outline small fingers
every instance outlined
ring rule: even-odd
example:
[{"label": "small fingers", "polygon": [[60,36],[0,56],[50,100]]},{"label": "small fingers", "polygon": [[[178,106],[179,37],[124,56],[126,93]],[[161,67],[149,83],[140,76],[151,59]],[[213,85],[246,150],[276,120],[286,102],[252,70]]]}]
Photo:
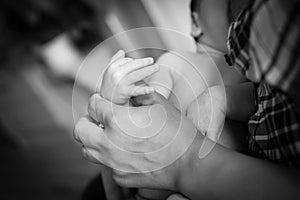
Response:
[{"label": "small fingers", "polygon": [[145,79],[146,78],[159,71],[159,65],[155,64],[153,65],[152,65],[139,69],[135,71],[134,71],[128,75],[128,78],[129,84],[132,84]]},{"label": "small fingers", "polygon": [[154,63],[154,59],[152,57],[148,57],[148,58],[135,59],[130,62],[126,63],[127,64],[122,65],[121,69],[122,71],[122,73],[127,74],[134,71],[149,65],[152,65]]},{"label": "small fingers", "polygon": [[132,59],[128,57],[124,57],[114,61],[113,63],[109,63],[109,64],[106,69],[105,72],[100,79],[102,81],[98,82],[101,83],[97,85],[96,90],[97,93],[101,93],[101,92],[102,85],[105,85],[105,80],[107,80],[106,76],[107,77],[109,77],[113,76],[117,78],[117,79],[121,79],[126,74],[122,74],[120,73],[121,71],[119,67],[131,61]]},{"label": "small fingers", "polygon": [[110,64],[111,64],[120,59],[125,57],[125,52],[123,50],[119,50],[116,54],[115,53],[111,59]]},{"label": "small fingers", "polygon": [[145,95],[153,93],[156,90],[152,87],[148,86],[134,86],[133,90],[132,88],[131,96],[134,96]]},{"label": "small fingers", "polygon": [[104,127],[108,126],[109,124],[108,122],[111,120],[112,116],[112,110],[114,106],[114,104],[101,97],[99,94],[95,94],[90,97],[88,107],[88,112],[90,117],[101,124],[105,126]]},{"label": "small fingers", "polygon": [[133,59],[128,57],[124,57],[124,58],[116,60],[114,63],[110,64],[109,68],[112,69],[116,69],[113,71],[122,71],[120,70],[122,66],[133,60]]}]

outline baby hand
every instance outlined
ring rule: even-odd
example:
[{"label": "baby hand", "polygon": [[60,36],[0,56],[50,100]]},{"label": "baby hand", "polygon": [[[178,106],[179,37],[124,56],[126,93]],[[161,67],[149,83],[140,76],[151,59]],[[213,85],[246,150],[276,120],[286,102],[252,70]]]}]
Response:
[{"label": "baby hand", "polygon": [[113,56],[109,64],[109,66],[106,70],[103,76],[100,92],[100,95],[110,101],[116,104],[123,105],[127,103],[132,96],[136,96],[148,94],[154,92],[154,88],[149,86],[144,83],[139,84],[142,80],[148,77],[159,70],[158,65],[152,63],[155,61],[151,57],[138,59],[133,59],[125,56],[125,53],[122,49]]}]

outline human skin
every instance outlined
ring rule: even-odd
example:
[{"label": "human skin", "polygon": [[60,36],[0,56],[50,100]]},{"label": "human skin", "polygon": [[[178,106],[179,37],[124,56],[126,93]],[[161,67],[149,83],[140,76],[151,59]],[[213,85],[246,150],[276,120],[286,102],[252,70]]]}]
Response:
[{"label": "human skin", "polygon": [[258,159],[241,154],[225,148],[220,145],[216,145],[209,155],[202,160],[196,159],[196,151],[199,147],[200,144],[190,147],[190,152],[187,152],[188,168],[182,168],[183,170],[179,179],[178,190],[180,191],[191,199],[274,199],[296,199],[300,194],[299,189],[300,184],[299,179],[299,170],[278,165],[264,160]]},{"label": "human skin", "polygon": [[[202,67],[201,72],[204,68],[212,70],[211,61],[207,63],[206,52],[203,56],[203,49],[200,43],[210,46],[224,53],[220,56],[211,56],[222,75],[224,83],[229,85],[238,83],[246,80],[232,68],[229,68],[223,58],[223,54],[227,51],[226,42],[226,38],[229,24],[227,16],[227,11],[228,1],[209,0],[209,1],[204,0],[199,4],[200,6],[198,12],[192,14],[192,27],[201,28],[203,34],[196,43],[197,51],[201,53],[197,56],[193,53],[185,52],[180,53],[191,62],[197,63],[193,65],[196,67],[200,64]],[[179,98],[182,105],[178,106],[172,95],[169,99],[169,92],[164,90],[164,88],[159,88],[162,94],[167,98],[185,114],[187,107],[194,99],[182,91],[181,85],[176,88],[178,91],[176,98]],[[189,68],[183,66],[187,64],[181,59],[176,58],[176,56],[167,53],[160,58],[158,62],[177,68],[181,68],[184,70],[177,70],[187,74],[186,78],[195,73],[193,71],[188,74]],[[202,108],[198,109],[196,104],[189,107],[187,114],[188,118],[192,120],[194,124],[199,124],[198,129],[199,130],[207,129],[206,121],[201,117],[199,112],[195,112],[195,110],[208,111]],[[154,191],[140,190],[142,195],[148,197],[153,197]],[[199,81],[198,83],[192,84],[196,91],[203,85],[203,81]],[[216,118],[222,121],[215,121],[214,124],[219,123],[219,124],[223,123],[221,116]],[[165,76],[165,82],[167,76],[162,73],[158,73],[154,76]],[[202,87],[200,94],[206,86]],[[209,78],[208,82],[215,79]],[[196,62],[198,56],[200,61]],[[214,84],[208,83],[210,86]],[[222,112],[222,116],[226,115]],[[164,194],[159,196],[164,197]],[[166,82],[165,85],[169,85]],[[240,136],[235,138],[241,138]],[[234,138],[230,138],[234,141]],[[155,197],[159,197],[156,194]],[[192,30],[192,36],[193,34],[193,29]]]},{"label": "human skin", "polygon": [[228,27],[230,22],[228,22],[227,14],[228,0],[218,1],[220,0],[200,0],[198,5],[199,7],[195,10],[197,15],[194,19],[194,25],[200,27],[203,34],[197,42],[204,43],[217,49],[224,52],[227,50],[226,43]]},{"label": "human skin", "polygon": [[[221,78],[218,72],[219,61],[215,64],[207,54],[199,54],[185,52],[181,52],[180,55],[168,53],[165,54],[155,63],[161,66],[159,72],[150,77],[157,82],[164,85],[164,87],[155,87],[157,85],[149,83],[150,86],[154,86],[157,91],[164,95],[173,105],[192,120],[195,125],[198,124],[197,129],[203,133],[207,131],[207,125],[211,124],[213,128],[219,128],[224,121],[225,116],[225,112],[218,112],[212,120],[210,118],[211,114],[211,109],[213,105],[209,105],[211,99],[215,102],[218,98],[217,96],[211,97],[209,93],[205,96],[205,102],[209,104],[199,106],[199,101],[193,101],[195,97],[203,92],[207,86],[212,86],[217,84],[221,84]],[[122,82],[126,82],[126,77],[116,69],[122,69],[122,66],[118,67],[116,60],[115,62],[114,70],[108,69],[102,82],[101,90],[97,91],[101,94],[101,96],[117,104],[125,104],[128,100],[130,96],[130,91],[121,95],[121,91],[126,91],[127,87],[126,84],[121,84],[124,88],[123,90],[116,86],[118,82],[115,77],[114,73],[118,72],[118,75],[124,77]],[[145,189],[141,189],[140,194],[145,197],[160,199],[165,199],[171,192],[153,191],[154,190],[148,191]],[[171,69],[177,72],[180,76],[180,77],[175,78],[166,73],[170,72]],[[110,182],[107,177],[111,176],[103,170],[103,176],[104,182]],[[171,96],[169,91],[162,90],[166,87],[173,88],[172,94]],[[177,79],[176,84],[166,81],[170,79]],[[237,142],[228,142],[228,148],[232,145],[236,145]],[[113,196],[117,192],[110,192],[108,188],[106,191]],[[128,58],[124,58],[124,51],[121,59],[130,59]],[[170,69],[162,67],[164,66],[170,66]],[[114,56],[113,61],[119,56]],[[230,83],[230,80],[228,79],[226,83]],[[227,102],[224,100],[218,100],[222,102]],[[111,95],[112,91],[114,91],[114,95]],[[121,96],[125,98],[115,98]],[[209,136],[214,134],[207,133]],[[205,76],[205,80],[201,78]],[[234,141],[234,137],[230,139]],[[104,184],[108,187],[108,183]],[[188,112],[187,111],[187,107],[189,107]]]},{"label": "human skin", "polygon": [[[204,105],[200,108],[197,109],[198,102],[194,101],[191,105],[192,98],[195,94],[192,92],[196,92],[196,95],[201,94],[203,90],[207,87],[201,77],[192,77],[196,68],[206,79],[206,83],[210,86],[220,83],[217,68],[207,55],[199,55],[191,53],[182,52],[183,60],[181,57],[171,54],[166,54],[156,62],[159,65],[164,65],[168,66],[170,65],[179,72],[181,76],[185,77],[184,81],[189,80],[194,82],[189,82],[193,87],[186,86],[184,82],[182,83],[178,81],[176,85],[169,87],[173,88],[175,93],[181,104],[181,106],[177,105],[172,97],[168,100],[182,112],[186,113],[186,107],[191,103],[190,110],[194,112],[187,112],[187,116],[196,124],[200,124],[202,126],[197,126],[198,130],[203,131],[207,129],[205,123],[209,124],[210,116],[209,112],[210,112],[211,105]],[[112,66],[106,72],[101,85],[101,90],[97,91],[101,94],[101,96],[115,103],[125,105],[132,93],[128,89],[127,82],[128,78],[117,69],[124,69],[123,65],[133,60],[125,57],[125,52],[119,52],[113,57],[111,62]],[[103,167],[102,174],[102,178],[106,184],[106,191],[109,195],[111,199],[117,199],[120,197],[113,197],[122,195],[115,191],[116,187],[111,187],[108,185],[114,185],[110,177],[110,172]],[[144,197],[149,197],[159,199],[163,199],[171,193],[169,192],[153,191],[148,191],[144,189],[140,189],[141,193]],[[224,119],[224,112],[218,117],[213,119],[213,125],[218,126]],[[161,80],[166,80],[166,78],[158,76],[162,76],[169,77],[165,74],[160,72],[153,75],[156,81],[161,82]],[[230,142],[230,140],[235,141],[235,138],[227,139],[228,148],[238,144],[237,142]],[[115,87],[122,84],[123,88]],[[149,70],[143,72],[151,72],[151,65]],[[195,111],[200,110],[204,113],[195,112]],[[218,99],[217,97],[213,97],[213,100]],[[188,59],[189,63],[183,59]],[[138,65],[134,66],[139,69]],[[168,83],[164,83],[164,85],[168,85]],[[194,102],[196,106],[192,106]],[[133,88],[137,86],[130,86]],[[230,79],[226,82],[229,83]],[[122,80],[119,83],[118,80]],[[161,88],[155,88],[159,90]],[[184,93],[179,91],[185,91]],[[211,101],[205,101],[209,103]],[[149,63],[152,64],[153,61]],[[118,77],[123,77],[122,79]],[[112,184],[108,183],[112,182]]]},{"label": "human skin", "polygon": [[[124,51],[118,51],[112,58],[108,69],[105,71],[102,82],[101,87],[97,92],[104,98],[119,105],[128,105],[129,98],[135,95],[141,95],[146,93],[133,93],[139,89],[134,83],[137,81],[141,80],[145,77],[151,75],[151,80],[159,84],[157,85],[149,83],[143,87],[144,91],[148,91],[153,87],[162,94],[178,109],[183,113],[185,113],[189,104],[200,94],[204,91],[206,87],[218,84],[222,82],[217,66],[219,62],[215,64],[208,55],[183,52],[176,54],[167,53],[159,58],[155,65],[152,65],[154,60],[147,58],[136,60],[126,57]],[[192,106],[193,115],[188,115],[192,112],[189,112],[187,116],[191,119],[193,119],[194,125],[201,121],[201,127],[197,126],[198,130],[205,131],[207,128],[205,123],[209,124],[210,116],[209,112],[212,106],[208,106],[203,110],[204,114],[196,112],[197,108],[198,102],[194,102],[196,106]],[[144,189],[141,189],[141,195],[148,198],[163,199],[170,194],[168,192],[164,193],[160,192],[148,191]],[[116,192],[111,192],[108,186],[111,181],[109,179],[110,175],[109,170],[102,170],[102,177],[105,183],[107,193],[111,194],[111,199],[118,199],[113,197]],[[213,120],[215,127],[224,122],[224,113],[220,117]],[[162,66],[157,74],[153,67],[156,65]],[[172,93],[163,90],[165,87],[172,88]],[[176,70],[176,76],[167,73],[171,73]],[[139,72],[142,76],[136,76]],[[166,80],[177,80],[167,82]]]},{"label": "human skin", "polygon": [[[180,192],[191,199],[284,199],[295,199],[300,193],[299,171],[274,164],[270,162],[250,157],[236,152],[217,144],[209,154],[203,159],[198,159],[198,151],[204,139],[203,134],[197,134],[192,144],[182,156],[172,164],[162,169],[148,173],[128,173],[119,171],[113,169],[112,176],[121,186],[142,188],[163,189]],[[126,163],[126,161],[112,150],[101,138],[102,133],[108,131],[109,134],[120,134],[120,130],[113,123],[112,119],[110,103],[94,95],[90,102],[89,112],[94,120],[83,118],[76,125],[74,134],[76,139],[84,144],[83,153],[87,159],[95,162],[104,164],[116,162],[116,158],[119,164]],[[173,113],[173,119],[180,117],[180,113],[166,101],[162,101],[162,105]],[[138,111],[144,106],[132,108],[139,117],[144,118],[146,113]],[[120,106],[112,105],[118,114],[123,112],[124,107]],[[94,119],[105,125],[104,131],[96,125]],[[136,162],[129,162],[129,167],[137,168],[140,165]],[[169,127],[176,126],[174,120],[167,120]],[[141,161],[148,165],[153,164],[148,161]],[[162,134],[166,131],[171,129],[166,130],[162,130]],[[190,129],[184,134],[189,134]],[[189,123],[187,120],[183,123]],[[135,148],[133,144],[132,148]]]},{"label": "human skin", "polygon": [[[246,140],[247,132],[247,128],[246,123],[238,122],[239,121],[234,121],[227,119],[224,125],[223,129],[219,138],[216,142],[221,145],[232,150],[237,151],[243,153],[248,153],[247,148]],[[205,91],[200,97],[203,97],[201,101],[207,103],[199,104],[195,101],[193,101],[187,113],[188,118],[192,120],[194,125],[196,125],[198,121],[202,122],[199,124],[201,125],[209,120],[210,106],[210,98]],[[152,190],[140,189],[140,193],[144,196],[149,198],[162,199],[166,199],[170,194],[175,192],[156,190]],[[223,120],[222,116],[223,112],[218,112],[215,108],[215,112],[220,116],[215,116],[212,121],[213,121],[212,126],[213,127],[221,126],[221,120]],[[150,99],[152,100],[146,100],[142,98],[146,97],[136,97],[135,100],[136,102],[143,101],[144,104],[149,104],[154,102],[156,100]],[[240,92],[240,90],[237,90],[237,87],[234,87],[234,89],[230,94],[229,96],[236,96],[236,91]],[[214,102],[217,103],[216,99],[218,99],[214,94],[210,94],[214,97]],[[196,128],[199,130],[207,126],[201,126]],[[229,113],[231,115],[236,114],[234,109],[234,111]],[[198,105],[201,107],[197,110],[195,107]],[[210,93],[214,93],[215,89],[214,88]],[[241,107],[245,106],[244,104],[240,104]],[[228,87],[230,91],[233,87]],[[155,97],[155,94],[151,95]],[[245,97],[249,97],[246,94]],[[138,100],[142,99],[144,100]]]},{"label": "human skin", "polygon": [[128,104],[129,99],[133,96],[143,95],[148,94],[154,92],[153,88],[144,84],[136,85],[137,82],[141,81],[159,70],[158,65],[154,64],[153,58],[149,57],[148,58],[134,59],[125,56],[125,52],[123,50],[119,50],[111,59],[109,66],[105,71],[99,92],[102,96],[110,101],[119,105],[123,105]]},{"label": "human skin", "polygon": [[[111,59],[109,66],[104,73],[102,82],[98,92],[101,96],[110,101],[119,105],[125,105],[129,106],[129,99],[133,96],[149,94],[155,90],[153,88],[145,84],[136,85],[136,82],[140,81],[156,72],[159,69],[157,65],[153,65],[153,58],[133,59],[125,56],[125,52],[123,50],[119,50]],[[101,176],[104,183],[104,187],[106,195],[109,200],[115,200],[125,198],[130,195],[130,190],[125,188],[121,188],[112,180],[111,175],[111,169],[105,166],[101,167]]]}]

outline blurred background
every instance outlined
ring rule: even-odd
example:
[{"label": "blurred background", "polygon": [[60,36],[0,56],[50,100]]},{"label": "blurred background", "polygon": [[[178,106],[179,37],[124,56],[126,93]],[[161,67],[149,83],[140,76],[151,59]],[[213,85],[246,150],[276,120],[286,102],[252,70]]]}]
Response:
[{"label": "blurred background", "polygon": [[[47,0],[0,0],[0,7],[0,168],[0,200],[13,199],[68,199],[76,200],[80,198],[84,189],[90,180],[99,173],[99,167],[84,160],[81,154],[80,147],[73,139],[72,133],[74,124],[72,113],[72,91],[77,70],[86,55],[97,45],[111,36],[118,33],[135,28],[148,27],[160,27],[174,30],[189,36],[190,26],[189,0]],[[183,43],[159,33],[150,35],[144,34],[149,40],[155,42],[159,41],[164,48],[194,51],[194,43]],[[113,45],[101,47],[102,56],[109,58],[114,54],[116,49],[126,49],[139,42],[138,38],[129,38],[117,42]],[[88,96],[93,90],[89,84],[89,77],[78,80],[77,92],[84,97]],[[149,51],[148,56],[158,57],[160,53]]]}]

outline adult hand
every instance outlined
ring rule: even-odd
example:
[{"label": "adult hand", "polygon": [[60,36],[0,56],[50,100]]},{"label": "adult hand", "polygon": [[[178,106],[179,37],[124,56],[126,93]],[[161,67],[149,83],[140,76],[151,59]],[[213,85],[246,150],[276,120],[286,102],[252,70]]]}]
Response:
[{"label": "adult hand", "polygon": [[[75,127],[74,133],[76,140],[83,144],[82,150],[85,157],[89,160],[93,162],[105,164],[113,169],[113,178],[122,186],[129,187],[176,190],[178,178],[187,163],[190,152],[189,148],[193,143],[197,131],[193,125],[188,119],[181,115],[179,111],[172,106],[166,101],[162,101],[161,104],[155,104],[150,106],[130,107],[125,107],[116,105],[106,100],[96,94],[91,97],[89,104],[89,115],[79,120]],[[103,125],[105,129],[99,128],[98,123]],[[199,149],[193,148],[194,152]],[[152,134],[155,128],[156,133]],[[164,111],[167,116],[163,116]],[[142,136],[140,139],[138,133]],[[153,122],[149,125],[149,121]]]}]

